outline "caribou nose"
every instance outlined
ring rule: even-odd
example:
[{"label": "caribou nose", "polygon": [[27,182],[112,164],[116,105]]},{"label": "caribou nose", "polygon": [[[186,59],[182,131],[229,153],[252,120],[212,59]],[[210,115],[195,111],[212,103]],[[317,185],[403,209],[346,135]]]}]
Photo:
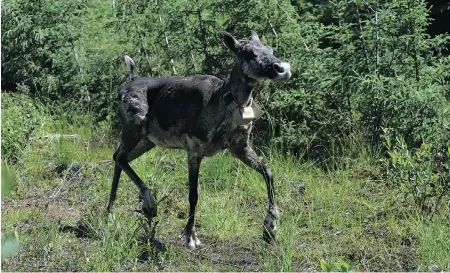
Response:
[{"label": "caribou nose", "polygon": [[274,70],[278,75],[278,77],[276,78],[283,79],[289,79],[291,76],[290,68],[290,64],[286,62],[282,62],[280,63],[274,63],[273,66]]},{"label": "caribou nose", "polygon": [[280,65],[282,64],[275,63],[273,66],[275,71],[280,74],[284,72],[284,68]]}]

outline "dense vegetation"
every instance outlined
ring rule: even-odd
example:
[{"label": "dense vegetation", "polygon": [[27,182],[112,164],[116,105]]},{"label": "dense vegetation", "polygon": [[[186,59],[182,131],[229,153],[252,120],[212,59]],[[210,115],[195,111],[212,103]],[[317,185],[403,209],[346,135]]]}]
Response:
[{"label": "dense vegetation", "polygon": [[[155,182],[155,189],[170,197],[160,204],[165,208],[158,231],[172,246],[163,251],[153,244],[145,244],[134,232],[140,230],[139,216],[126,214],[138,201],[121,191],[116,221],[111,222],[80,211],[103,211],[113,170],[108,162],[116,145],[118,126],[114,113],[118,85],[125,80],[123,54],[129,54],[138,65],[140,74],[154,76],[208,74],[226,78],[233,62],[232,56],[219,41],[219,31],[225,30],[238,37],[248,37],[250,29],[256,30],[264,43],[272,45],[279,57],[291,62],[293,78],[285,83],[260,82],[254,94],[267,113],[256,124],[253,141],[266,156],[276,175],[283,217],[280,243],[272,251],[251,239],[257,237],[261,212],[254,212],[253,199],[263,207],[264,186],[257,175],[223,155],[213,158],[202,171],[205,189],[201,202],[221,210],[230,220],[215,219],[214,208],[203,207],[201,224],[211,235],[205,240],[215,247],[200,255],[227,255],[225,248],[234,249],[251,260],[249,264],[239,260],[217,267],[222,270],[305,270],[316,267],[322,270],[421,270],[450,269],[450,235],[448,231],[450,212],[450,38],[443,26],[449,25],[449,1],[399,0],[354,0],[342,1],[308,0],[191,1],[125,0],[44,0],[38,1],[2,0],[2,76],[2,161],[7,172],[16,172],[17,181],[2,213],[2,234],[15,234],[23,246],[17,255],[5,263],[9,270],[174,270],[211,270],[220,264],[181,252],[173,240],[175,227],[184,215],[186,168],[180,152],[157,150],[135,163],[143,176]],[[240,195],[228,210],[222,206],[230,195]],[[197,265],[183,267],[181,257]],[[79,237],[61,233],[65,226]],[[123,187],[134,193],[133,184],[124,182]],[[78,223],[61,224],[61,220],[77,219]],[[141,259],[142,252],[153,258]],[[432,25],[432,14],[439,23]],[[74,213],[62,211],[73,207]]]}]

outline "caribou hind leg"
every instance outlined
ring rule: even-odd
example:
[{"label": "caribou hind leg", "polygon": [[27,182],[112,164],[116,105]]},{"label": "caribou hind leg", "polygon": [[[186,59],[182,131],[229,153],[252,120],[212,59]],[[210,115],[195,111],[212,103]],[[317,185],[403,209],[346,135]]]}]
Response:
[{"label": "caribou hind leg", "polygon": [[259,159],[255,151],[247,144],[233,147],[230,147],[230,150],[233,156],[234,156],[255,170],[263,176],[265,180],[267,189],[269,206],[267,214],[264,221],[264,229],[263,236],[266,241],[270,243],[275,242],[275,237],[277,230],[278,210],[275,201],[275,195],[273,181],[273,177],[270,169],[263,163]]},{"label": "caribou hind leg", "polygon": [[137,158],[154,147],[156,146],[151,142],[145,138],[137,144],[129,153],[122,143],[114,155],[115,166],[113,179],[111,189],[110,197],[107,209],[110,213],[111,212],[115,201],[120,175],[123,170],[136,185],[139,189],[144,202],[143,210],[147,218],[151,221],[151,219],[157,215],[157,208],[155,200],[150,191],[146,185],[139,177],[134,171],[128,163]]},{"label": "caribou hind leg", "polygon": [[111,189],[110,196],[107,208],[107,210],[110,214],[112,212],[113,208],[116,198],[119,181],[122,170],[119,165],[115,162],[114,167],[114,172]]}]

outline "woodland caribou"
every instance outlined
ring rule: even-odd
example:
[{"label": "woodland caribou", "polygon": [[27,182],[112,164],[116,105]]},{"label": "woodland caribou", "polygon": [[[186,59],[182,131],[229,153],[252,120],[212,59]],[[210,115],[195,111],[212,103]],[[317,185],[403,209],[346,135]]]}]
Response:
[{"label": "woodland caribou", "polygon": [[251,31],[251,38],[243,44],[226,32],[221,33],[222,42],[236,55],[236,61],[229,78],[224,81],[211,75],[200,75],[188,77],[163,77],[155,78],[138,76],[132,58],[125,56],[127,70],[130,75],[130,80],[121,85],[118,98],[118,115],[122,124],[121,143],[114,155],[115,166],[108,208],[111,213],[115,199],[121,172],[125,172],[140,190],[143,201],[143,211],[150,220],[157,214],[156,202],[148,188],[130,166],[130,162],[156,146],[173,149],[185,149],[188,154],[189,200],[190,208],[185,232],[187,248],[193,249],[202,245],[197,237],[194,224],[195,218],[195,210],[198,198],[198,179],[200,165],[203,157],[211,156],[221,150],[228,149],[232,155],[261,174],[266,182],[268,197],[268,211],[264,221],[264,239],[274,241],[277,228],[278,211],[275,201],[273,178],[270,170],[264,163],[260,162],[256,153],[249,145],[249,136],[252,129],[252,122],[259,114],[252,97],[253,89],[257,80],[263,79],[278,80],[287,80],[291,77],[290,64],[274,56],[272,48],[262,44],[256,32]]}]

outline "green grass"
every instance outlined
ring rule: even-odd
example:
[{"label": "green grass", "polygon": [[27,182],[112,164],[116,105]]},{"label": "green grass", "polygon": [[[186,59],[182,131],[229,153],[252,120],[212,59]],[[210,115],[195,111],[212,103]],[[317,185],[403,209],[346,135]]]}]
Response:
[{"label": "green grass", "polygon": [[276,245],[268,245],[262,240],[263,222],[266,213],[267,201],[265,184],[261,176],[233,158],[226,151],[203,160],[200,173],[199,188],[200,195],[196,217],[198,235],[207,248],[190,252],[182,246],[181,231],[186,222],[188,207],[187,158],[185,151],[154,149],[135,161],[132,166],[145,182],[151,182],[150,187],[160,201],[155,241],[148,238],[143,227],[143,217],[135,211],[139,206],[137,187],[123,174],[120,181],[114,215],[107,215],[106,210],[113,169],[111,158],[116,145],[101,133],[104,128],[97,129],[84,126],[65,128],[63,122],[43,125],[34,135],[39,136],[51,133],[79,134],[79,139],[32,140],[17,170],[18,182],[11,196],[5,199],[2,208],[2,235],[6,237],[19,234],[20,248],[15,255],[2,260],[2,268],[6,271],[275,271],[344,270],[341,265],[348,265],[350,270],[369,271],[425,271],[431,263],[443,270],[450,270],[450,246],[449,211],[442,210],[431,221],[408,203],[400,202],[397,193],[387,186],[373,160],[366,154],[361,158],[347,158],[340,168],[325,172],[312,162],[298,161],[271,150],[265,157],[275,177],[275,186],[280,213],[279,231]]}]

